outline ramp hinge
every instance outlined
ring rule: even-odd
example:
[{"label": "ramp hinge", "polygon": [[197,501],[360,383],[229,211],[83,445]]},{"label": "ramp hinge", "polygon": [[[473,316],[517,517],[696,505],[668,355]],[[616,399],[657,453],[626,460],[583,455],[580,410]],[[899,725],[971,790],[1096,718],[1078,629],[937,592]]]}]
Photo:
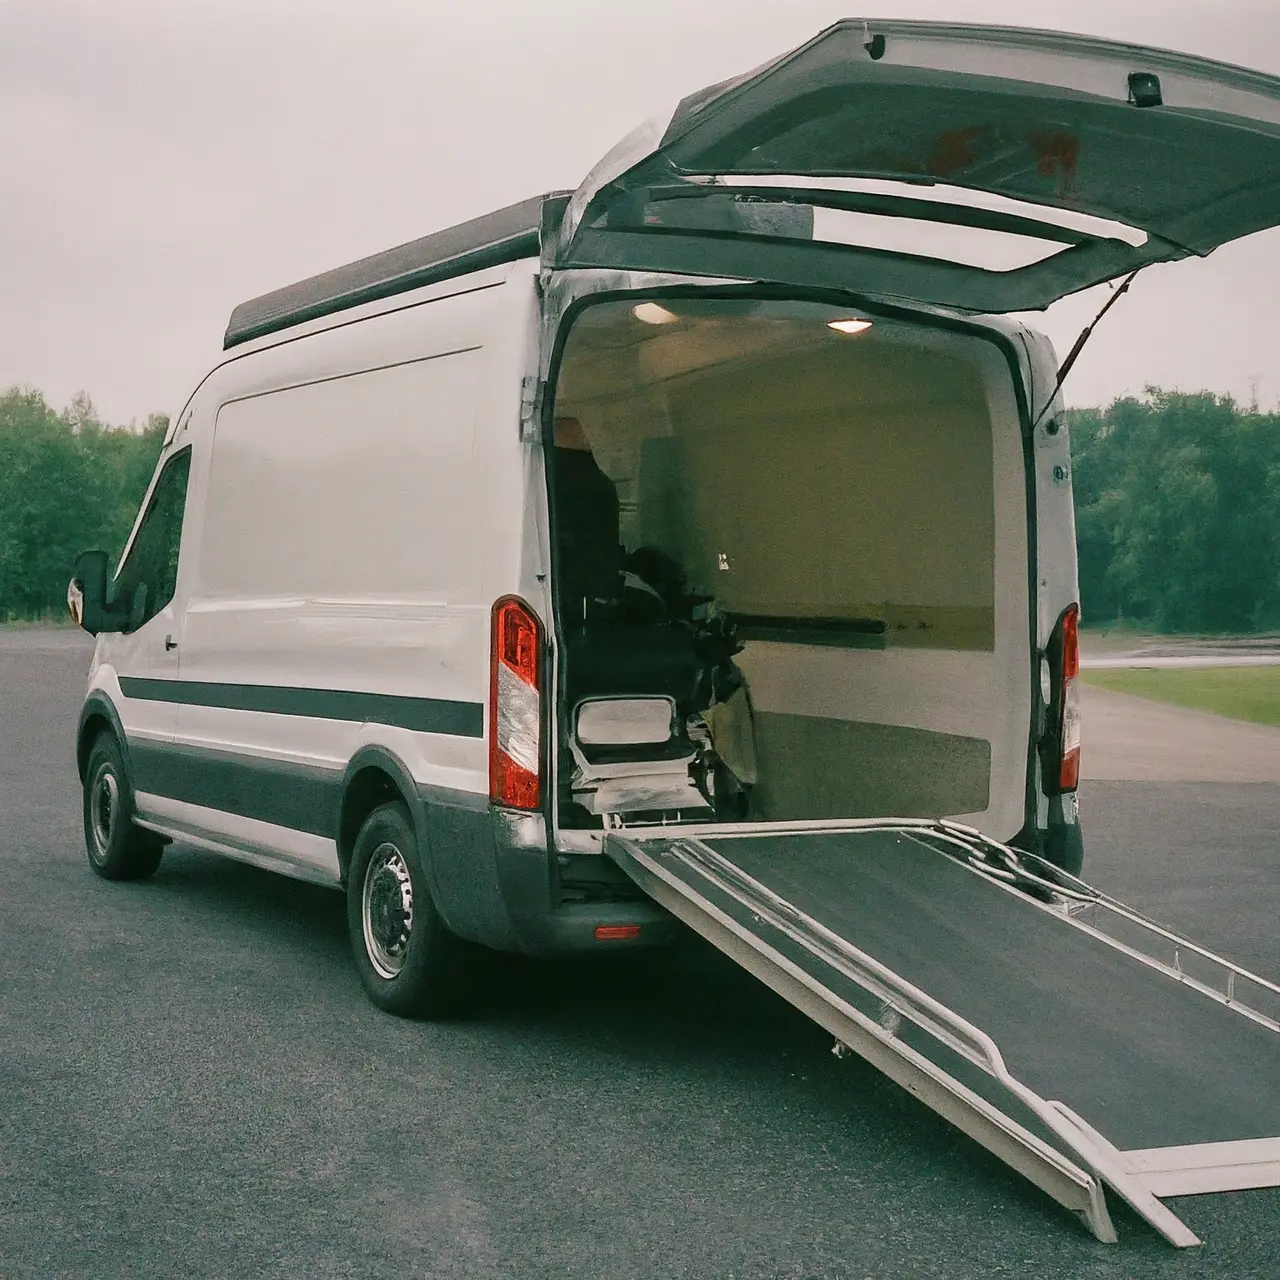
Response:
[{"label": "ramp hinge", "polygon": [[520,438],[522,442],[533,442],[539,440],[540,436],[538,418],[544,382],[535,376],[530,375],[523,378],[521,386],[520,417]]}]

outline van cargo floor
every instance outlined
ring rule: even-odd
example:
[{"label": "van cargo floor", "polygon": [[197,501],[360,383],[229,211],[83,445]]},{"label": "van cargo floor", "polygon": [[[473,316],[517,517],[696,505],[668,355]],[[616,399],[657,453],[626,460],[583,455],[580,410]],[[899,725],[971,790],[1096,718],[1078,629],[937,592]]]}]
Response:
[{"label": "van cargo floor", "polygon": [[[1072,912],[1035,899],[945,847],[947,835],[922,824],[701,838],[610,833],[605,849],[650,893],[784,994],[810,992],[796,1002],[831,1029],[826,1006],[877,1024],[871,1034],[906,1057],[923,1056],[954,1094],[968,1092],[994,1105],[1014,1127],[1092,1168],[1128,1199],[1280,1183],[1280,1040],[1269,1001],[1279,989],[1156,927],[1079,882]],[[1170,955],[1152,955],[1083,921],[1090,895],[1139,932],[1150,931]],[[1226,984],[1219,994],[1182,970],[1187,959],[1222,969]],[[1172,1240],[1178,1233],[1155,1219],[1154,1201],[1142,1210]],[[858,1049],[873,1059],[882,1047],[864,1036]],[[929,1102],[931,1092],[900,1079]]]}]

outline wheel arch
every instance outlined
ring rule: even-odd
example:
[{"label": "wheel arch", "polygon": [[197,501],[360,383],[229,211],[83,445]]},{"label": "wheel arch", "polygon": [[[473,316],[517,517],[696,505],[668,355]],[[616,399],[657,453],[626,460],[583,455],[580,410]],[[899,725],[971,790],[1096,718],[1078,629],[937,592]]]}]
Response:
[{"label": "wheel arch", "polygon": [[98,690],[86,697],[79,716],[76,745],[76,762],[78,775],[81,783],[85,781],[89,757],[97,737],[104,732],[110,732],[115,737],[126,771],[132,780],[132,769],[127,738],[118,713],[109,698]]},{"label": "wheel arch", "polygon": [[385,747],[370,745],[360,750],[349,762],[343,778],[337,825],[337,848],[341,879],[345,883],[358,832],[370,814],[386,803],[401,802],[408,811],[429,880],[433,879],[428,853],[429,847],[417,787],[408,769],[396,755]]}]

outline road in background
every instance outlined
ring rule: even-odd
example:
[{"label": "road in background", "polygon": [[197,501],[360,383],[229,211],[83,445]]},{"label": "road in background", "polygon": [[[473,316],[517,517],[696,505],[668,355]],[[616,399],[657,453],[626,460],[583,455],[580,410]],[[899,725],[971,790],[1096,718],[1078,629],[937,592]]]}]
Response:
[{"label": "road in background", "polygon": [[[367,1004],[349,961],[340,895],[181,848],[170,852],[152,882],[108,885],[90,874],[82,851],[72,743],[89,647],[76,632],[0,632],[0,1277],[419,1277],[886,1278],[1275,1278],[1280,1192],[1260,1191],[1174,1202],[1205,1248],[1176,1253],[1111,1198],[1122,1243],[1105,1247],[1045,1197],[858,1059],[837,1060],[815,1026],[707,948],[588,964],[495,958],[483,964],[480,1001],[466,1021],[434,1025],[393,1020]],[[1280,971],[1274,912],[1280,897],[1280,788],[1272,782],[1123,780],[1120,761],[1158,758],[1145,733],[1169,734],[1171,721],[1133,730],[1115,696],[1088,689],[1087,762],[1114,761],[1083,789],[1089,877],[1118,896],[1270,975]]]},{"label": "road in background", "polygon": [[1101,657],[1083,657],[1081,666],[1085,669],[1173,669],[1239,667],[1267,667],[1280,665],[1280,654],[1217,654],[1152,656],[1139,653]]},{"label": "road in background", "polygon": [[1170,669],[1197,667],[1268,666],[1280,665],[1280,637],[1208,638],[1204,637],[1128,636],[1122,633],[1086,633],[1081,636],[1082,666],[1087,669],[1145,668]]},{"label": "road in background", "polygon": [[1113,691],[1082,683],[1083,730],[1082,777],[1095,781],[1134,781],[1171,783],[1264,783],[1280,787],[1280,728],[1241,721]]}]

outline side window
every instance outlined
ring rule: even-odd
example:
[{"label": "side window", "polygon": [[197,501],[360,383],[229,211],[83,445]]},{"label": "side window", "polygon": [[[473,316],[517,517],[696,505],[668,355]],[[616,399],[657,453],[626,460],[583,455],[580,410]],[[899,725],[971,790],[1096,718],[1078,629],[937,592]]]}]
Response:
[{"label": "side window", "polygon": [[191,455],[189,448],[169,458],[160,476],[131,548],[115,579],[113,597],[129,608],[129,630],[136,630],[160,612],[172,599],[175,593],[179,550]]}]

